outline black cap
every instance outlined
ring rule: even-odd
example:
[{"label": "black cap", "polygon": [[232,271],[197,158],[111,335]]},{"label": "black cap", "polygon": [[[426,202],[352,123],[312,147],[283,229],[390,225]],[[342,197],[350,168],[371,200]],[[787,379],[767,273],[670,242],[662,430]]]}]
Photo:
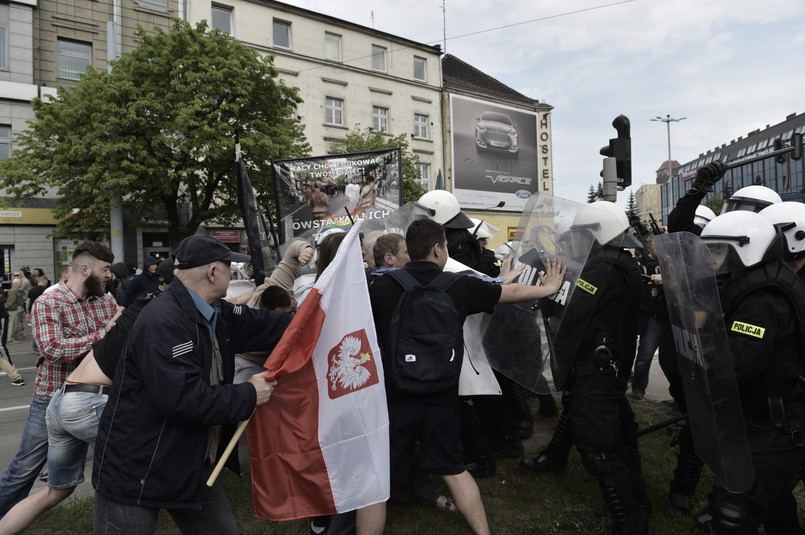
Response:
[{"label": "black cap", "polygon": [[206,235],[196,234],[182,240],[179,244],[174,252],[174,257],[180,262],[174,266],[179,269],[187,269],[205,265],[218,261],[229,262],[247,262],[251,261],[251,257],[243,254],[233,252],[225,245],[217,239]]}]

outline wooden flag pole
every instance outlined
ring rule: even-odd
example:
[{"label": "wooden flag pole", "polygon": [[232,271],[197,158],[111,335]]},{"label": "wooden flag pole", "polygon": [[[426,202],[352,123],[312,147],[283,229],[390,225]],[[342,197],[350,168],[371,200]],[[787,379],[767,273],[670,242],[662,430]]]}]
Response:
[{"label": "wooden flag pole", "polygon": [[251,417],[239,424],[233,436],[211,474],[206,483],[207,487],[212,487],[223,468],[225,463],[233,451],[251,418]]}]

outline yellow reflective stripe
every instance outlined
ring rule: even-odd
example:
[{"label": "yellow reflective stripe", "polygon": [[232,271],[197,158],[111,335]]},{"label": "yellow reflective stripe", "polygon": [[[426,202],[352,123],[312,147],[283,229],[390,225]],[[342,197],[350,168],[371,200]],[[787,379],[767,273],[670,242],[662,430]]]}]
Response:
[{"label": "yellow reflective stripe", "polygon": [[576,283],[576,286],[589,293],[593,295],[597,292],[597,287],[579,278]]},{"label": "yellow reflective stripe", "polygon": [[765,334],[765,328],[738,321],[734,321],[731,328],[731,331],[736,332],[757,338],[763,338]]}]

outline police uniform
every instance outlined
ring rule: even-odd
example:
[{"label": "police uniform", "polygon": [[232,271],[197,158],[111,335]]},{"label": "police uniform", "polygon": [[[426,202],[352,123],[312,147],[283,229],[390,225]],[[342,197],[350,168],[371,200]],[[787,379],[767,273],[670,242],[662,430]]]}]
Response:
[{"label": "police uniform", "polygon": [[570,422],[573,440],[587,470],[598,478],[617,531],[623,533],[646,533],[650,508],[642,478],[634,415],[625,396],[628,379],[635,353],[641,289],[640,271],[636,261],[624,249],[604,246],[593,250],[580,276],[557,335],[554,349],[559,360],[572,359],[572,368],[564,380],[560,375],[557,386],[570,392],[574,398],[570,408]]},{"label": "police uniform", "polygon": [[756,526],[762,522],[768,533],[800,533],[795,506],[791,492],[800,478],[799,469],[805,458],[805,390],[800,379],[805,373],[805,362],[800,354],[805,340],[803,325],[805,301],[805,286],[782,260],[773,261],[749,268],[741,277],[723,285],[721,289],[722,307],[737,379],[749,445],[755,472],[754,484],[748,491],[738,494],[730,493],[717,485],[715,491],[714,526],[719,533],[755,533]]}]

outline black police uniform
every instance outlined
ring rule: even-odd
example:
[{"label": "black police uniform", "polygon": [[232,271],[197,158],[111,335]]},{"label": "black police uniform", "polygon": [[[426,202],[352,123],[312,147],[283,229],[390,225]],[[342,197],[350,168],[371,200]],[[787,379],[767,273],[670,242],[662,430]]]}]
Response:
[{"label": "black police uniform", "polygon": [[636,261],[623,249],[603,246],[593,250],[582,272],[558,333],[554,349],[558,359],[573,358],[573,366],[567,380],[556,387],[570,391],[574,399],[570,407],[570,423],[574,442],[586,469],[598,478],[617,531],[630,534],[647,533],[650,506],[642,478],[634,415],[625,396],[627,382],[635,354],[641,288],[640,271]]},{"label": "black police uniform", "polygon": [[805,375],[805,361],[801,356],[801,349],[805,343],[804,314],[801,308],[805,306],[805,286],[782,260],[774,260],[747,270],[743,276],[723,285],[721,292],[723,313],[738,383],[748,440],[755,471],[754,482],[749,491],[739,494],[730,493],[717,485],[714,494],[714,527],[718,533],[754,534],[757,524],[763,523],[768,533],[800,533],[791,491],[800,479],[799,468],[805,457],[805,390],[799,378]]}]

